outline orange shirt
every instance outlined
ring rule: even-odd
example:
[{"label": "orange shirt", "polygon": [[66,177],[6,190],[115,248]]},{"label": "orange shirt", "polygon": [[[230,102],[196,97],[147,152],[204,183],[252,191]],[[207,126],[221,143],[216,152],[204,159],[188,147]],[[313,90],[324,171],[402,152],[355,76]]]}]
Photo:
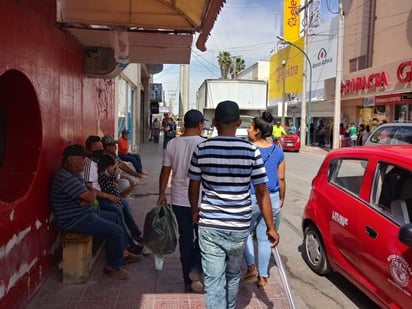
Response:
[{"label": "orange shirt", "polygon": [[128,148],[128,139],[127,139],[122,136],[118,138],[118,153],[127,154],[129,153]]}]

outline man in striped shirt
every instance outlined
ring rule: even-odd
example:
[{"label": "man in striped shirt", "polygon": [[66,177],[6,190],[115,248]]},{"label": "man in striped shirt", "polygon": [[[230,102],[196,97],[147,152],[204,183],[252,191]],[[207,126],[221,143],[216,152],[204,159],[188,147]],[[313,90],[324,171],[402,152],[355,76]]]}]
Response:
[{"label": "man in striped shirt", "polygon": [[86,153],[81,145],[75,144],[66,147],[63,153],[63,159],[62,166],[56,173],[52,180],[51,193],[51,202],[57,223],[64,231],[77,233],[94,235],[102,237],[107,241],[106,250],[106,265],[104,268],[104,272],[114,279],[128,279],[129,273],[123,267],[125,263],[130,263],[137,262],[139,258],[123,249],[127,246],[124,241],[122,229],[122,223],[119,217],[115,213],[98,210],[92,206],[96,198],[96,193],[92,187],[87,187],[82,177],[79,175],[84,169],[86,157]]},{"label": "man in striped shirt", "polygon": [[[251,219],[250,185],[254,185],[257,200],[268,229],[267,233],[273,247],[279,243],[279,236],[274,227],[270,197],[266,185],[268,180],[261,155],[256,146],[249,142],[235,136],[237,127],[241,124],[239,107],[234,101],[223,101],[216,106],[214,124],[218,130],[218,136],[201,143],[197,147],[192,157],[188,174],[190,181],[188,193],[194,221],[199,223],[199,241],[202,257],[202,265],[205,276],[205,289],[206,293],[205,302],[207,308],[235,308],[241,272],[240,268]],[[199,208],[198,201],[201,194],[201,203]]]}]

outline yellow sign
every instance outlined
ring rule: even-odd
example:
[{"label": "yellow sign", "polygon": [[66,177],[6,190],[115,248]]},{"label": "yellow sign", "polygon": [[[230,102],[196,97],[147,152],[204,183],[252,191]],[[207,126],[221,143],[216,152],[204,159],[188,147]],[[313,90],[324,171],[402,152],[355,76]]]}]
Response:
[{"label": "yellow sign", "polygon": [[[280,50],[270,58],[270,71],[268,85],[268,92],[269,100],[281,98],[283,93],[290,94],[299,95],[301,98],[303,74],[303,53],[293,46],[289,46]],[[293,43],[295,44],[303,49],[303,38]]]},{"label": "yellow sign", "polygon": [[299,14],[300,0],[284,0],[284,16],[283,23],[284,27],[283,36],[286,40],[293,42],[299,39],[300,35],[300,19]]}]

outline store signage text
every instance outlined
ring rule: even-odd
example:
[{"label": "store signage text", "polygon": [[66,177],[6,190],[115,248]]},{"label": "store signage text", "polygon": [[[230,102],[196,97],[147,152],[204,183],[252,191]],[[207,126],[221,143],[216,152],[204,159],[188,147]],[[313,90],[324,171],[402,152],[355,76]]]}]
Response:
[{"label": "store signage text", "polygon": [[297,75],[299,71],[299,67],[296,65],[289,65],[285,68],[280,68],[277,70],[276,81],[276,82],[280,82],[281,79],[291,77]]},{"label": "store signage text", "polygon": [[290,0],[292,1],[289,1],[287,8],[290,12],[290,16],[287,21],[287,23],[291,28],[299,26],[297,16],[299,16],[298,5],[298,1],[294,0]]},{"label": "store signage text", "polygon": [[327,58],[327,52],[325,48],[321,48],[318,53],[318,57],[317,58],[318,62],[312,64],[312,68],[315,68],[325,64],[330,63],[334,60],[333,59],[332,57]]},{"label": "store signage text", "polygon": [[397,77],[400,83],[408,83],[412,81],[412,61],[407,61],[402,63],[398,66],[397,73]]},{"label": "store signage text", "polygon": [[387,72],[378,72],[380,73],[375,73],[368,76],[363,76],[348,80],[343,82],[341,88],[341,94],[353,93],[367,89],[373,89],[381,87],[388,86],[389,84],[389,77]]}]

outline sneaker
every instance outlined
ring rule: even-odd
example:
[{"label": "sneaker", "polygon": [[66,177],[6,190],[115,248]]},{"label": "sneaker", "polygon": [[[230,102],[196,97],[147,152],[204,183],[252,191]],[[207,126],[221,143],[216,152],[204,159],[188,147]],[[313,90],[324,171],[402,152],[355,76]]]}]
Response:
[{"label": "sneaker", "polygon": [[138,256],[142,256],[143,254],[143,252],[144,246],[139,244],[134,244],[133,246],[127,249],[128,252],[134,255]]},{"label": "sneaker", "polygon": [[127,264],[136,263],[136,262],[140,261],[141,255],[140,256],[129,252],[129,253],[124,259],[125,264]]},{"label": "sneaker", "polygon": [[202,293],[204,290],[203,284],[202,281],[202,273],[198,271],[192,271],[190,272],[189,273],[189,277],[192,281],[191,286],[192,290],[198,293]]},{"label": "sneaker", "polygon": [[112,268],[107,266],[105,266],[103,272],[110,277],[115,280],[124,280],[129,278],[129,273],[125,270],[121,268]]},{"label": "sneaker", "polygon": [[141,237],[141,233],[140,235],[134,235],[132,236],[133,240],[134,240],[138,243],[144,243],[144,239],[142,235]]}]

